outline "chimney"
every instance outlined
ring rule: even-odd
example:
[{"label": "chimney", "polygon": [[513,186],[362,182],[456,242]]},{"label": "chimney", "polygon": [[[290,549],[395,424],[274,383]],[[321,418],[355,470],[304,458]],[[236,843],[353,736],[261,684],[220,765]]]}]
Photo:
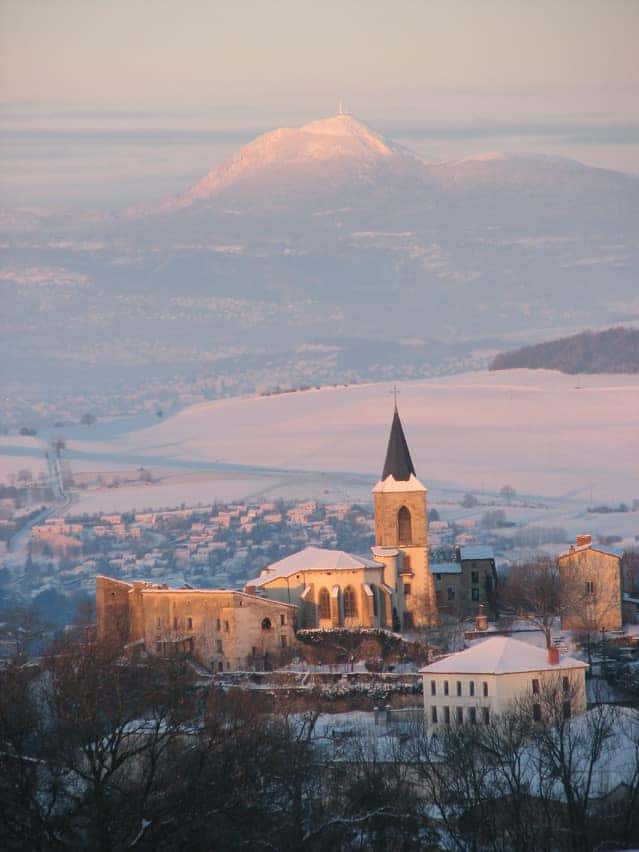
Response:
[{"label": "chimney", "polygon": [[560,658],[559,655],[559,649],[555,646],[550,646],[548,649],[548,660],[549,664],[555,666],[559,665]]},{"label": "chimney", "polygon": [[251,595],[256,595],[256,586],[254,585],[247,585],[244,590],[246,594]]},{"label": "chimney", "polygon": [[480,604],[479,606],[477,615],[475,621],[475,627],[476,631],[486,631],[488,627],[487,618],[485,613],[483,604]]},{"label": "chimney", "polygon": [[589,534],[580,534],[576,536],[576,546],[579,547],[590,546],[592,543],[592,536]]}]

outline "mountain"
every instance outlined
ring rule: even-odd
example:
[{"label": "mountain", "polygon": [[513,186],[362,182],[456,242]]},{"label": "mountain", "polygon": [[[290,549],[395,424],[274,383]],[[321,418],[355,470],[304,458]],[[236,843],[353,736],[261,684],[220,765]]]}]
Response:
[{"label": "mountain", "polygon": [[38,386],[28,399],[82,390],[75,403],[81,412],[105,404],[100,390],[108,386],[109,399],[130,389],[158,408],[219,395],[342,382],[424,377],[485,366],[497,351],[548,337],[548,328],[568,333],[588,327],[606,327],[639,317],[636,276],[638,266],[639,178],[552,156],[487,154],[443,162],[427,162],[350,115],[339,114],[296,128],[281,128],[262,135],[173,197],[118,213],[88,218],[9,217],[0,227],[4,253],[1,281],[0,364],[23,386]]},{"label": "mountain", "polygon": [[128,216],[170,213],[204,203],[256,202],[270,210],[273,206],[290,207],[300,202],[308,204],[346,191],[367,194],[372,190],[392,191],[394,183],[404,187],[411,181],[428,181],[427,169],[419,157],[401,146],[383,137],[349,114],[340,113],[331,117],[311,122],[299,128],[280,128],[259,136],[180,195],[167,199],[155,207],[140,205],[124,212]]},{"label": "mountain", "polygon": [[124,212],[127,219],[209,207],[221,209],[238,206],[243,213],[285,211],[305,207],[315,212],[319,206],[344,213],[353,205],[359,210],[374,198],[392,205],[383,215],[407,215],[414,219],[416,212],[434,204],[455,201],[464,194],[475,200],[483,193],[526,193],[530,199],[555,197],[567,199],[594,192],[600,194],[638,190],[637,182],[620,173],[590,167],[565,158],[539,155],[491,153],[448,162],[432,163],[374,131],[350,114],[340,113],[296,128],[280,128],[259,136],[182,193],[154,206],[139,205]]},{"label": "mountain", "polygon": [[520,368],[557,370],[569,374],[594,374],[639,373],[639,329],[618,327],[595,333],[589,331],[536,345],[522,348],[497,355],[490,366],[490,370],[507,370]]}]

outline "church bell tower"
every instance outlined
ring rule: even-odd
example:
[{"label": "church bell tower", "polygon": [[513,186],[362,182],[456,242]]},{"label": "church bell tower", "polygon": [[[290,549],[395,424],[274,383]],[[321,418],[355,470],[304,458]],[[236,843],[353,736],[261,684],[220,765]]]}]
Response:
[{"label": "church bell tower", "polygon": [[399,561],[398,592],[403,599],[403,628],[432,626],[438,622],[438,616],[433,578],[430,572],[428,554],[427,503],[427,489],[417,478],[396,404],[394,412],[382,476],[373,489],[375,518],[375,543],[377,547],[398,549],[400,557]]}]

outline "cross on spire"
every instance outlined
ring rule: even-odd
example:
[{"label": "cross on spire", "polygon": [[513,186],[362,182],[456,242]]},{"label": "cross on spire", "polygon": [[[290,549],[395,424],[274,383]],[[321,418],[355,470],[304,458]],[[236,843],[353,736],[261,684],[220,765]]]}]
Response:
[{"label": "cross on spire", "polygon": [[385,462],[381,479],[385,480],[390,474],[396,481],[409,481],[411,474],[415,476],[415,471],[396,405],[396,395],[399,391],[395,387],[392,392],[395,397],[395,407],[388,444]]},{"label": "cross on spire", "polygon": [[394,399],[394,410],[397,411],[397,396],[398,396],[400,392],[396,385],[395,384],[390,392],[393,395]]}]

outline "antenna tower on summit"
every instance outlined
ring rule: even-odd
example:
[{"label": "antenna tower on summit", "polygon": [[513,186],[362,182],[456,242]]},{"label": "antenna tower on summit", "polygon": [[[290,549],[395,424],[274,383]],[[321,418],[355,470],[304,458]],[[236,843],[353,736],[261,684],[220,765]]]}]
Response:
[{"label": "antenna tower on summit", "polygon": [[340,97],[339,101],[338,110],[338,115],[350,115],[350,114],[347,108],[345,110],[343,101]]}]

